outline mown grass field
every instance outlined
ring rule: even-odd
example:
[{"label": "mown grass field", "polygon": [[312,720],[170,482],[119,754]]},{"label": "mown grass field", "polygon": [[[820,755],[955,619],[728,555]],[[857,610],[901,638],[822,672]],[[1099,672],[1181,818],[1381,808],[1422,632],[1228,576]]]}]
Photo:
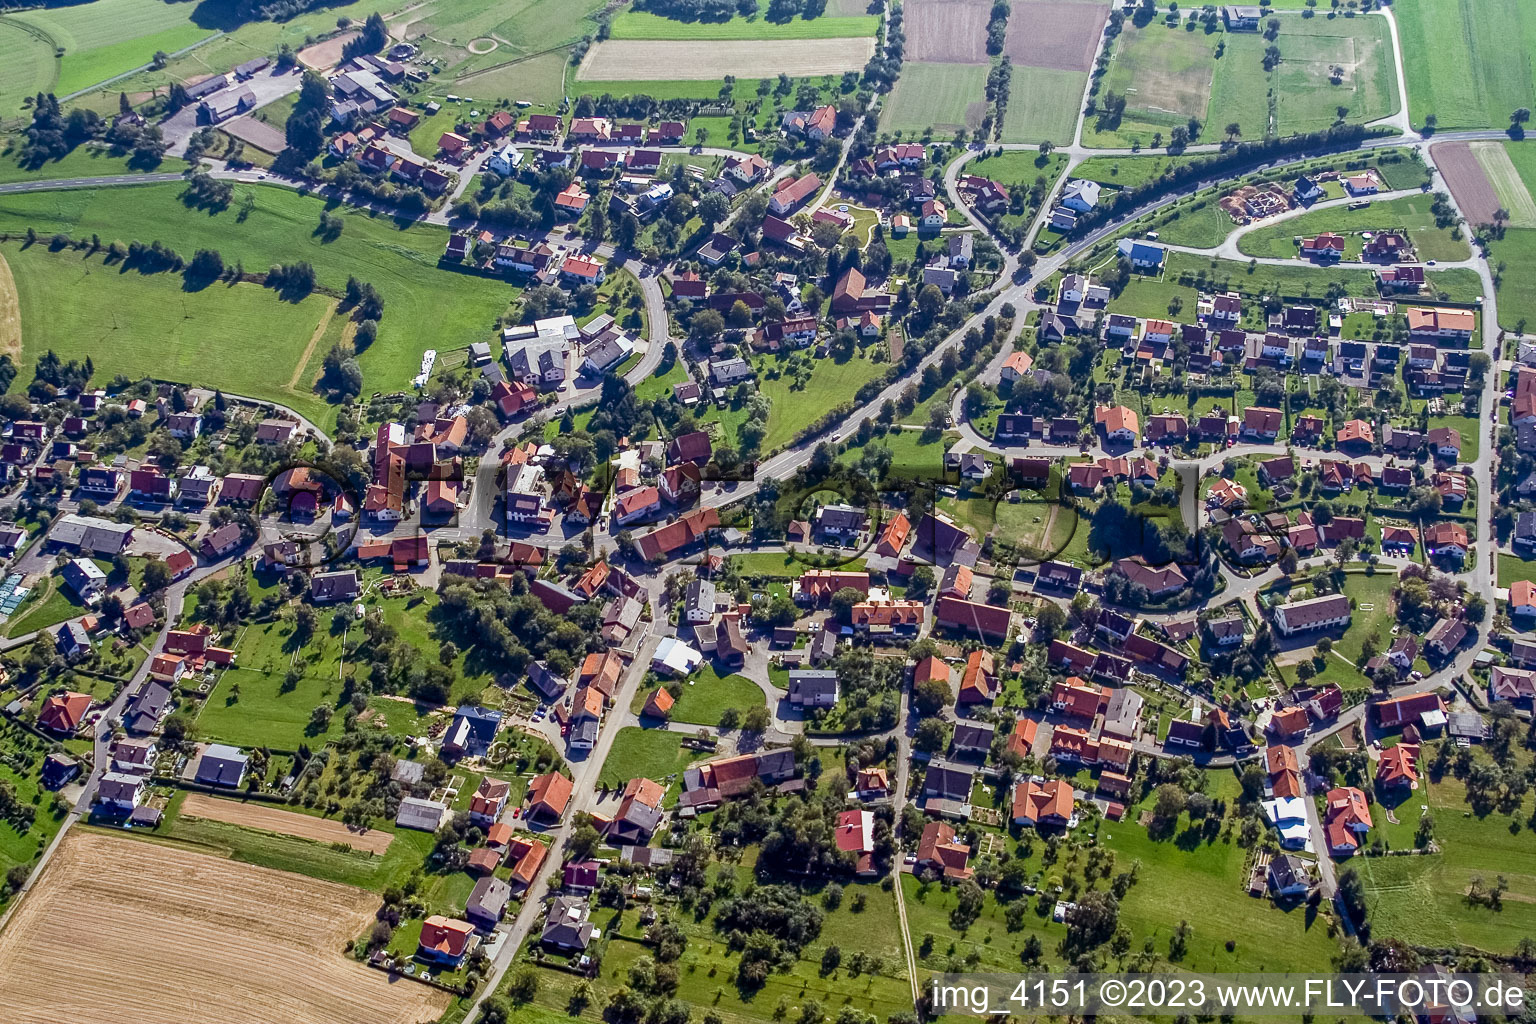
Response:
[{"label": "mown grass field", "polygon": [[[1324,129],[1336,120],[1338,106],[1347,107],[1347,121],[1365,122],[1392,114],[1398,106],[1390,38],[1384,17],[1318,17],[1308,18],[1286,17],[1277,42],[1284,58],[1273,72],[1266,72],[1261,63],[1269,42],[1259,33],[1211,33],[1169,28],[1159,21],[1139,29],[1127,27],[1116,42],[1103,89],[1128,97],[1126,111],[1119,124],[1100,127],[1092,117],[1084,125],[1084,144],[1101,146],[1150,145],[1155,132],[1167,139],[1172,128],[1195,116],[1206,125],[1202,141],[1216,141],[1228,123],[1238,123],[1245,138],[1260,138],[1272,129],[1281,135]],[[1329,81],[1334,65],[1346,69],[1339,85]]]},{"label": "mown grass field", "polygon": [[380,892],[420,869],[435,841],[430,833],[403,829],[396,832],[387,852],[381,856],[296,837],[261,831],[212,820],[180,816],[182,793],[172,797],[163,823],[150,840],[175,845],[188,844],[204,853],[228,857],[233,860]]},{"label": "mown grass field", "polygon": [[903,65],[901,76],[882,109],[880,128],[884,131],[921,135],[929,127],[938,135],[949,134],[963,127],[972,130],[978,128],[985,113],[984,95],[988,69],[986,65],[910,62]]},{"label": "mown grass field", "polygon": [[[427,347],[443,353],[487,338],[518,292],[502,281],[437,269],[447,230],[414,223],[402,228],[391,219],[348,208],[340,210],[346,224],[340,237],[329,243],[314,234],[324,202],[278,188],[237,185],[232,208],[216,214],[190,209],[177,199],[183,187],[171,185],[11,195],[0,209],[0,230],[16,236],[32,226],[45,238],[62,231],[85,239],[98,234],[103,242],[164,240],[189,259],[197,247],[217,248],[227,266],[242,263],[248,271],[264,270],[275,262],[310,261],[322,287],[341,290],[351,274],[374,285],[386,300],[378,340],[359,355],[367,392],[407,387]],[[38,273],[31,304],[23,292],[24,362],[46,350],[47,343],[26,338],[29,318],[46,316],[68,304],[99,307],[91,316],[110,316],[110,307],[92,298],[96,281],[88,288],[69,275]],[[241,385],[262,376],[268,389],[283,388],[291,378],[247,359],[205,358],[188,381],[242,393]],[[226,331],[230,317],[251,315],[251,305],[230,306],[230,289],[217,285],[203,291],[209,312],[185,330]],[[270,323],[284,324],[282,303],[273,294],[236,288],[238,303],[255,303]],[[334,421],[334,411],[322,401],[289,397],[324,426]],[[106,368],[107,352],[99,335],[74,341],[75,351],[89,350],[99,367]],[[20,267],[35,256],[12,242],[4,250],[9,261]],[[161,293],[170,309],[162,317],[180,316],[183,293]],[[295,343],[285,339],[282,355],[304,351],[309,333]],[[208,350],[249,356],[248,349],[222,344]],[[128,274],[129,283],[153,288],[162,283]],[[248,194],[255,203],[242,223],[240,206]],[[153,333],[146,331],[140,344],[152,348]],[[281,364],[290,375],[296,360]],[[309,330],[320,321],[317,306]],[[317,361],[325,354],[317,348],[311,357]],[[302,387],[314,379],[305,372]],[[190,310],[196,296],[185,296]]]},{"label": "mown grass field", "polygon": [[1199,157],[1158,154],[1142,156],[1089,157],[1073,169],[1074,177],[1096,181],[1102,184],[1123,188],[1138,186],[1158,177],[1173,167],[1193,161]]},{"label": "mown grass field", "polygon": [[[1497,293],[1499,322],[1501,327],[1512,330],[1522,321],[1536,323],[1536,227],[1508,227],[1503,238],[1491,242],[1492,263],[1504,266]],[[1510,142],[1504,147],[1527,192],[1536,196],[1536,145]]]},{"label": "mown grass field", "polygon": [[1395,228],[1405,229],[1416,248],[1420,260],[1458,261],[1470,258],[1471,248],[1465,238],[1454,238],[1450,229],[1437,227],[1432,209],[1433,199],[1431,195],[1416,195],[1383,202],[1372,202],[1369,207],[1357,210],[1336,207],[1312,211],[1250,232],[1239,240],[1238,248],[1244,255],[1287,258],[1296,257],[1299,251],[1295,239],[1329,231],[1347,235],[1346,259],[1359,259],[1362,241],[1347,233]]},{"label": "mown grass field", "polygon": [[1529,24],[1529,7],[1518,0],[1400,0],[1392,6],[1400,31],[1411,117],[1415,126],[1423,125],[1425,116],[1435,114],[1439,129],[1505,127],[1513,110],[1530,104],[1536,84],[1531,62],[1536,51],[1536,28]]},{"label": "mown grass field", "polygon": [[[1369,919],[1374,932],[1414,943],[1461,943],[1495,953],[1508,954],[1536,928],[1536,873],[1529,868],[1530,835],[1522,826],[1527,824],[1529,805],[1511,815],[1495,811],[1481,814],[1468,808],[1465,785],[1449,774],[1438,780],[1423,780],[1407,801],[1415,807],[1427,803],[1434,822],[1434,837],[1443,852],[1427,856],[1355,859],[1349,862],[1365,880]],[[1464,897],[1474,876],[1481,876],[1490,887],[1501,876],[1510,883],[1500,911],[1469,903]]]},{"label": "mown grass field", "polygon": [[[313,710],[320,704],[334,709],[340,689],[340,635],[332,637],[322,625],[306,646],[300,647],[294,640],[292,627],[278,621],[243,628],[236,645],[237,666],[224,671],[198,717],[198,731],[213,739],[239,745],[294,750],[302,744],[317,746],[341,731],[342,713],[334,713],[328,728],[316,730],[309,725]],[[303,676],[291,687],[286,678],[290,667],[299,668]]]},{"label": "mown grass field", "polygon": [[752,18],[734,17],[724,22],[686,22],[643,11],[625,10],[612,19],[611,39],[665,40],[669,39],[720,40],[742,39],[761,40],[832,38],[874,35],[878,31],[879,17],[872,15],[838,17],[827,14],[811,19],[797,16],[786,22],[769,21],[764,15],[768,4],[759,2],[759,15]]},{"label": "mown grass field", "polygon": [[0,18],[0,119],[18,119],[25,115],[21,105],[24,98],[53,89],[57,78],[57,62],[50,47],[26,26],[6,18]]},{"label": "mown grass field", "polygon": [[[167,273],[145,275],[67,249],[53,254],[42,243],[24,249],[12,242],[2,248],[17,284],[21,305],[24,367],[50,349],[65,358],[93,358],[100,374],[153,377],[220,386],[232,393],[272,399],[325,419],[327,406],[313,394],[312,384],[320,369],[317,359],[313,373],[301,368],[309,342],[333,301],[315,294],[295,304],[256,284],[213,285],[188,292],[180,275]],[[286,387],[295,372],[301,377],[298,389]],[[260,351],[261,359],[230,357]]]},{"label": "mown grass field", "polygon": [[211,35],[220,28],[221,17],[211,19],[191,4],[167,3],[162,0],[97,0],[93,3],[21,12],[13,17],[47,35],[63,50],[55,92],[61,96],[87,88],[114,76],[151,62],[156,51],[175,52]]},{"label": "mown grass field", "polygon": [[881,346],[870,346],[842,361],[831,358],[815,359],[813,372],[804,389],[795,388],[792,378],[783,375],[769,380],[765,370],[781,363],[781,356],[768,355],[754,360],[759,390],[772,404],[767,431],[762,443],[762,451],[768,452],[789,444],[798,432],[809,426],[836,405],[853,400],[857,388],[882,373],[888,364],[875,362],[869,357]]},{"label": "mown grass field", "polygon": [[1076,71],[1015,65],[1011,76],[1009,101],[1005,114],[1001,141],[1008,143],[1036,143],[1049,140],[1058,144],[1068,144],[1073,138],[1087,80],[1086,74]]}]

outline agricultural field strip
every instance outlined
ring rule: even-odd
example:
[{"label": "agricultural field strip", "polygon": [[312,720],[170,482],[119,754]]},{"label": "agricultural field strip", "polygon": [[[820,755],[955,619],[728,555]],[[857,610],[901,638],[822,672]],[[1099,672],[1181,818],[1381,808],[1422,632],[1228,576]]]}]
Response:
[{"label": "agricultural field strip", "polygon": [[198,793],[188,793],[180,809],[182,814],[325,843],[343,843],[356,849],[378,855],[385,854],[394,837],[391,832],[377,829],[359,831],[340,822],[286,810],[257,802],[239,802]]},{"label": "agricultural field strip", "polygon": [[[363,931],[378,905],[377,894],[150,842],[81,831],[68,836],[0,938],[0,1000],[10,1024],[121,1024],[125,979],[145,980],[133,990],[134,1020],[183,1020],[194,992],[199,1018],[227,1024],[348,1024],[364,1019],[379,1024],[416,1024],[425,1017],[433,1020],[447,1007],[448,995],[425,986],[391,981],[388,975],[346,960],[341,950]],[[68,979],[48,982],[68,962]]]},{"label": "agricultural field strip", "polygon": [[604,40],[589,52],[577,72],[576,78],[589,81],[714,80],[730,73],[744,79],[768,78],[782,73],[792,77],[807,77],[861,70],[874,54],[874,38],[845,38],[780,41],[725,40],[713,41]]}]

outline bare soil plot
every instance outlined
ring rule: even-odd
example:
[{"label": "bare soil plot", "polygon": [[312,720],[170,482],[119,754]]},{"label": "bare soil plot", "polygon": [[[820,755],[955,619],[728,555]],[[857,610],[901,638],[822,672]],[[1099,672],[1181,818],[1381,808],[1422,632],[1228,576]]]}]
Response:
[{"label": "bare soil plot", "polygon": [[378,903],[377,894],[124,837],[78,831],[67,838],[0,938],[0,1001],[7,1024],[114,1024],[203,1020],[229,1024],[419,1024],[437,1019],[449,1004],[447,994],[413,982],[398,980],[343,958],[342,950],[366,928]]},{"label": "bare soil plot", "polygon": [[1510,216],[1509,224],[1514,227],[1536,227],[1536,204],[1503,143],[1492,141],[1471,142],[1472,151],[1489,180],[1500,203]]},{"label": "bare soil plot", "polygon": [[986,51],[986,32],[991,9],[991,0],[910,0],[903,7],[904,19],[903,28],[906,39],[905,60],[920,62],[961,63],[969,64],[988,63],[990,59]]},{"label": "bare soil plot", "polygon": [[225,132],[250,144],[264,151],[275,155],[283,151],[286,146],[286,138],[285,133],[271,125],[248,116],[242,116],[225,123],[222,128]]},{"label": "bare soil plot", "polygon": [[1084,3],[1080,0],[1041,0],[1015,4],[1010,17],[1003,52],[1017,65],[1086,72],[1090,70],[1109,11],[1108,5]]},{"label": "bare soil plot", "polygon": [[851,17],[879,13],[880,8],[878,3],[873,3],[869,0],[830,0],[825,11],[825,16],[838,17]]},{"label": "bare soil plot", "polygon": [[298,60],[307,67],[321,70],[333,67],[342,60],[344,47],[361,33],[356,30],[342,33],[332,38],[305,48],[298,52]]},{"label": "bare soil plot", "polygon": [[252,801],[239,801],[214,797],[198,793],[189,793],[182,804],[181,814],[212,820],[273,833],[289,835],[324,843],[344,843],[357,850],[379,855],[386,853],[394,833],[377,829],[360,832],[341,822],[303,814]]},{"label": "bare soil plot", "polygon": [[1499,207],[1499,198],[1478,157],[1468,142],[1444,142],[1435,144],[1432,150],[1435,164],[1445,179],[1464,216],[1474,225],[1492,223],[1494,213]]},{"label": "bare soil plot", "polygon": [[794,77],[807,77],[861,70],[874,54],[874,38],[838,38],[764,41],[760,40],[696,41],[604,40],[591,49],[578,71],[578,80],[607,81],[715,80],[731,74],[739,78],[772,78],[781,73]]}]

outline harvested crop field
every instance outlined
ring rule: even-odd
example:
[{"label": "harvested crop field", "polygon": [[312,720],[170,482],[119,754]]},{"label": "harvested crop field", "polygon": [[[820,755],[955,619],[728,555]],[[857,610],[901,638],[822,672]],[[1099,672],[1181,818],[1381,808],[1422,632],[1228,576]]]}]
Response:
[{"label": "harvested crop field", "polygon": [[578,70],[577,79],[596,81],[642,81],[717,80],[731,74],[739,78],[772,78],[782,73],[792,77],[807,77],[861,70],[874,54],[874,38],[833,38],[771,41],[737,40],[709,41],[605,40],[593,47]]},{"label": "harvested crop field", "polygon": [[1432,149],[1435,164],[1445,179],[1460,209],[1471,224],[1492,223],[1494,213],[1499,207],[1499,198],[1480,161],[1468,142],[1445,142],[1435,144]]},{"label": "harvested crop field", "polygon": [[436,1020],[447,1007],[447,994],[345,960],[342,950],[366,928],[378,903],[377,894],[118,836],[76,832],[62,844],[0,938],[0,1001],[9,1024],[114,1024],[198,1019],[230,1024],[415,1024]]},{"label": "harvested crop field", "polygon": [[341,822],[293,812],[261,803],[224,799],[197,793],[188,793],[180,809],[183,815],[213,820],[273,833],[298,837],[324,843],[343,843],[357,850],[378,855],[385,853],[394,837],[392,832],[375,829],[359,832]]},{"label": "harvested crop field", "polygon": [[990,59],[986,51],[987,26],[992,6],[991,0],[911,0],[903,6],[903,29],[906,40],[905,59],[909,61],[947,63],[988,63]]},{"label": "harvested crop field", "polygon": [[1003,51],[1016,65],[1085,72],[1090,70],[1110,8],[1106,4],[1085,3],[1080,0],[1039,0],[1013,5]]},{"label": "harvested crop field", "polygon": [[1500,203],[1509,215],[1509,224],[1514,227],[1536,227],[1536,205],[1520,171],[1513,162],[1510,150],[1504,143],[1493,141],[1471,142],[1472,150],[1492,186]]}]

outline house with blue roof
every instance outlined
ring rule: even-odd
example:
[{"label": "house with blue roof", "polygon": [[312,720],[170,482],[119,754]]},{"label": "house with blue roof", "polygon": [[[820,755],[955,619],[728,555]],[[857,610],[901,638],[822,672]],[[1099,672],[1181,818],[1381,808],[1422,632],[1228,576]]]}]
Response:
[{"label": "house with blue roof", "polygon": [[1129,259],[1134,270],[1161,270],[1166,252],[1161,246],[1140,240],[1124,239],[1117,244],[1119,253]]},{"label": "house with blue roof", "polygon": [[502,722],[502,712],[491,711],[478,706],[465,705],[457,708],[454,718],[442,741],[442,753],[447,757],[484,756],[488,751]]}]

